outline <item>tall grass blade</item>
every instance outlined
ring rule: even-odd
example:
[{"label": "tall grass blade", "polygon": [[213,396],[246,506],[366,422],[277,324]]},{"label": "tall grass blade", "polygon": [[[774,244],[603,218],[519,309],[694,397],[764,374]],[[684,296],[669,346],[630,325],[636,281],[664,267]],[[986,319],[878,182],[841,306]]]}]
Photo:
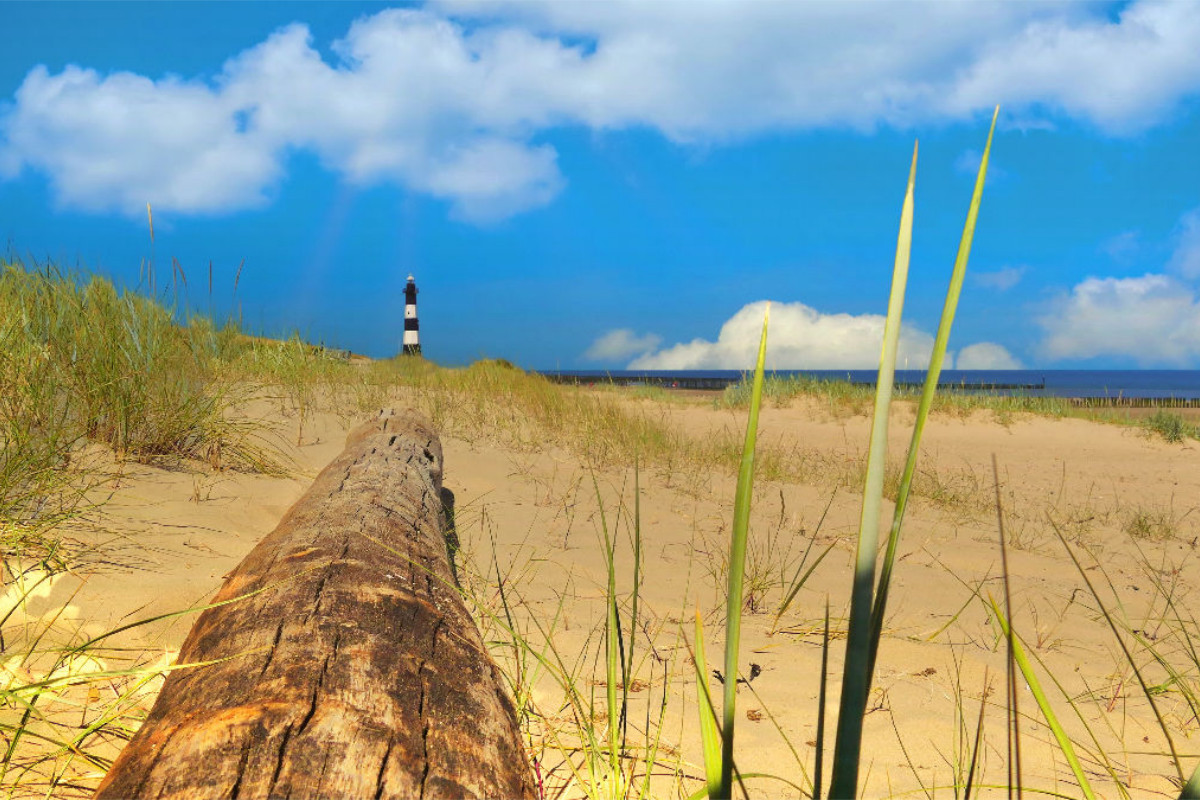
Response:
[{"label": "tall grass blade", "polygon": [[[1007,727],[1009,752],[1008,764],[1009,794],[1012,797],[1015,777],[1015,789],[1018,800],[1022,797],[1023,789],[1020,726],[1019,695],[1014,666],[1015,662],[1014,657],[1016,645],[1013,629],[1011,625],[1007,627],[1006,640],[1007,653],[1006,664],[1006,699],[1009,716]],[[1008,566],[1007,544],[1005,532],[997,460],[993,453],[992,460],[996,507],[1002,566],[1002,577],[1005,601],[1005,612],[1008,619],[1013,619],[1010,574]]]},{"label": "tall grass blade", "polygon": [[1180,785],[1186,786],[1187,782],[1183,775],[1180,759],[1168,726],[1163,717],[1154,694],[1146,682],[1142,672],[1124,640],[1111,614],[1075,553],[1056,524],[1051,519],[1051,525],[1083,579],[1118,643],[1127,662],[1131,667],[1164,735],[1171,753],[1171,761],[1176,771]]},{"label": "tall grass blade", "polygon": [[745,683],[744,687],[750,692],[765,714],[788,749],[799,768],[803,779],[807,785],[805,792],[810,798],[814,791],[813,784],[804,761],[793,744],[791,738],[784,729],[775,715],[770,709],[769,705],[762,698],[754,687],[753,683]]},{"label": "tall grass blade", "polygon": [[830,543],[811,566],[801,575],[803,569],[821,528],[836,497],[836,490],[831,496],[815,528],[804,553],[789,586],[787,593],[779,606],[772,624],[772,631],[776,630],[782,616],[788,609],[796,596],[806,583],[808,579],[836,544],[836,540]]},{"label": "tall grass blade", "polygon": [[742,453],[735,498],[731,540],[726,611],[725,671],[722,737],[721,777],[719,793],[720,798],[730,798],[732,794],[733,766],[733,750],[736,715],[736,690],[737,686],[741,619],[743,611],[743,593],[750,510],[752,497],[755,453],[758,422],[761,402],[770,308],[768,303],[765,313],[755,369],[745,441]]},{"label": "tall grass blade", "polygon": [[630,634],[623,667],[622,716],[622,741],[627,740],[627,732],[628,718],[627,714],[629,685],[633,678],[634,645],[637,638],[640,588],[642,579],[640,511],[640,472],[638,462],[635,457],[634,469],[634,575],[631,596],[630,625]]},{"label": "tall grass blade", "polygon": [[620,760],[622,745],[620,738],[623,708],[618,702],[617,693],[624,662],[619,652],[622,648],[620,623],[615,581],[615,537],[610,535],[598,482],[593,473],[593,481],[600,510],[600,519],[604,542],[607,573],[605,647],[606,694],[608,722],[608,740],[607,744],[610,775],[610,780],[618,782],[620,774]]},{"label": "tall grass blade", "polygon": [[944,361],[970,254],[982,196],[999,107],[994,112],[955,262],[919,403],[906,462],[898,490],[891,529],[881,569],[872,617],[872,643],[869,676],[873,676],[879,638],[881,634],[900,533],[915,472],[921,438],[935,395]]},{"label": "tall grass blade", "polygon": [[[658,754],[665,722],[670,694],[667,690],[670,671],[674,662],[672,657],[670,665],[664,660],[663,665],[662,682],[663,690],[659,707],[659,712],[657,723],[654,727],[655,733],[653,742],[645,762],[645,771],[641,788],[638,796],[639,800],[644,800],[649,796],[651,780],[653,776],[654,767],[658,761]],[[646,731],[651,730],[649,702],[647,703],[646,722]],[[712,710],[709,706],[710,715]]]},{"label": "tall grass blade", "polygon": [[813,800],[820,800],[822,788],[823,766],[825,747],[825,729],[827,706],[827,686],[828,660],[830,645],[830,612],[828,596],[826,602],[824,627],[823,631],[821,669],[819,681],[818,714],[815,741],[815,754]]},{"label": "tall grass blade", "polygon": [[1026,682],[1036,703],[1052,732],[1086,800],[1096,800],[1096,796],[1091,788],[1070,740],[1058,720],[1023,649],[1020,638],[1011,632],[1010,624],[994,599],[989,597],[990,606],[1006,637],[1011,637],[1013,658]]},{"label": "tall grass blade", "polygon": [[888,420],[903,304],[911,250],[917,145],[914,150],[901,217],[891,292],[880,361],[853,584],[839,717],[836,734],[830,796],[841,799],[856,798],[863,723],[870,681],[871,625],[879,524],[885,476]]},{"label": "tall grass blade", "polygon": [[697,681],[697,703],[699,711],[702,743],[708,795],[711,800],[720,797],[721,777],[721,746],[714,706],[708,683],[708,672],[701,616],[697,609],[695,621],[695,651],[693,655]]},{"label": "tall grass blade", "polygon": [[971,794],[974,787],[975,776],[982,744],[983,726],[988,690],[989,676],[986,667],[983,682],[984,688],[981,694],[979,712],[968,772],[963,800],[970,800]]},{"label": "tall grass blade", "polygon": [[1200,800],[1200,765],[1198,765],[1187,782],[1183,787],[1178,800]]}]

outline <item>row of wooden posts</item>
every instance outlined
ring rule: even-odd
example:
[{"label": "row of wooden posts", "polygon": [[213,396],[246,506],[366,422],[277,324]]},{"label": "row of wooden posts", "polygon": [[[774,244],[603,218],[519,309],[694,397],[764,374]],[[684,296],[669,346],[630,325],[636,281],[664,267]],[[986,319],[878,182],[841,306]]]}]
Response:
[{"label": "row of wooden posts", "polygon": [[1200,408],[1200,398],[1158,397],[1095,397],[1069,398],[1067,402],[1076,407],[1095,408],[1112,407],[1141,408]]},{"label": "row of wooden posts", "polygon": [[385,412],[351,434],[344,452],[328,466],[272,532],[245,557],[192,628],[148,718],[113,765],[95,796],[102,799],[290,798],[294,800],[392,798],[535,797],[534,787],[511,700],[456,586],[446,547],[448,523],[442,484],[442,451],[436,432],[416,414]]}]

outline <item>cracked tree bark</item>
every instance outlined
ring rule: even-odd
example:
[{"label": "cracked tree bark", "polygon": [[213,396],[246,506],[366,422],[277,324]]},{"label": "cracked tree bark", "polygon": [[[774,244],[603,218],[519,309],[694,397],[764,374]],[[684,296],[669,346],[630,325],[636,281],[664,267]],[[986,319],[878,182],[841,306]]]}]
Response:
[{"label": "cracked tree bark", "polygon": [[395,798],[534,797],[534,792],[511,701],[455,586],[447,558],[441,498],[442,458],[440,442],[427,423],[411,412],[400,416],[387,412],[350,434],[345,451],[318,476],[311,488],[229,576],[213,602],[231,601],[201,613],[184,644],[177,663],[216,662],[172,671],[145,723],[118,758],[96,794],[97,798]]}]

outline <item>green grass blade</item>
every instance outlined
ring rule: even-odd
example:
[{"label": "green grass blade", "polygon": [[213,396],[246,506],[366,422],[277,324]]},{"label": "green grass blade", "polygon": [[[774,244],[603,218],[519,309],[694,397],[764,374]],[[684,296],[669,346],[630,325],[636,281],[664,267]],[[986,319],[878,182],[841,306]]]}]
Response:
[{"label": "green grass blade", "polygon": [[965,787],[964,800],[969,800],[973,789],[976,771],[982,746],[983,726],[988,690],[989,675],[986,666],[983,683],[984,687],[981,693],[979,713],[968,772]]},{"label": "green grass blade", "polygon": [[1074,697],[1056,676],[1054,672],[1038,654],[1036,650],[1032,650],[1029,654],[1054,684],[1059,693],[1075,713],[1077,719],[1087,733],[1093,745],[1093,758],[1107,774],[1122,797],[1128,799],[1130,795],[1122,783],[1122,779],[1114,766],[1108,758],[1105,747],[1100,741],[1088,720],[1087,716]]},{"label": "green grass blade", "polygon": [[821,800],[825,736],[828,660],[830,645],[830,614],[828,596],[826,600],[824,632],[823,630],[821,669],[819,681],[818,714],[815,741],[815,757],[812,800]]},{"label": "green grass blade", "polygon": [[743,609],[743,592],[746,554],[753,483],[755,449],[762,389],[770,309],[768,304],[764,317],[753,382],[745,441],[742,453],[735,498],[731,540],[726,611],[725,672],[723,714],[720,798],[732,797],[733,765],[733,748],[736,717],[736,689],[737,685],[741,620]]},{"label": "green grass blade", "polygon": [[1175,769],[1180,783],[1186,786],[1178,753],[1172,735],[1152,692],[1145,680],[1142,670],[1138,665],[1119,630],[1114,619],[1078,558],[1057,525],[1051,520],[1052,528],[1068,553],[1110,628],[1127,662],[1132,669],[1166,740],[1171,754],[1171,762]]},{"label": "green grass blade", "polygon": [[772,626],[772,631],[776,630],[782,616],[788,609],[791,603],[813,572],[830,552],[835,544],[836,540],[830,543],[811,566],[802,575],[801,573],[816,542],[817,535],[821,528],[836,497],[836,490],[830,497],[822,514],[817,523],[804,553],[789,586],[787,593],[779,605]]},{"label": "green grass blade", "polygon": [[908,454],[898,491],[892,525],[880,574],[872,617],[872,642],[869,675],[873,675],[878,643],[881,633],[900,532],[915,471],[923,430],[936,392],[963,283],[974,236],[999,108],[996,107],[976,179],[974,189],[935,340],[930,362],[919,403]]},{"label": "green grass blade", "polygon": [[[666,719],[670,694],[668,690],[669,684],[669,676],[674,664],[674,657],[670,664],[663,662],[662,683],[663,689],[657,723],[653,728],[655,733],[652,745],[645,762],[645,769],[641,789],[638,796],[638,800],[645,800],[649,796],[651,780],[653,776],[654,768],[658,761],[658,754]],[[650,706],[647,702],[646,727],[647,731],[651,730],[650,717]],[[711,705],[708,712],[712,714]]]},{"label": "green grass blade", "polygon": [[791,583],[787,594],[781,603],[772,624],[772,630],[776,629],[782,616],[788,609],[796,596],[806,583],[808,579],[825,558],[832,550],[837,543],[836,539],[827,546],[801,576],[799,569],[804,567],[802,563]]},{"label": "green grass blade", "polygon": [[830,796],[841,799],[856,798],[863,723],[870,681],[869,668],[872,649],[871,623],[880,514],[885,476],[888,418],[893,386],[895,363],[911,248],[917,147],[915,147],[902,211],[891,291],[878,376],[852,594],[839,717],[836,734]]},{"label": "green grass blade", "polygon": [[[604,541],[607,572],[605,646],[606,700],[608,719],[608,756],[612,779],[616,780],[620,772],[621,743],[619,733],[622,708],[618,701],[617,694],[623,663],[620,657],[621,633],[615,581],[615,538],[610,535],[601,502],[600,518]],[[597,482],[596,489],[598,503],[602,499]]]},{"label": "green grass blade", "polygon": [[1182,789],[1179,800],[1200,800],[1200,766],[1199,764],[1187,782]]},{"label": "green grass blade", "polygon": [[[1022,762],[1020,727],[1019,694],[1014,668],[1015,634],[1010,623],[1006,635],[1006,705],[1009,717],[1007,721],[1009,754],[1007,761],[1010,787],[1015,785],[1018,800],[1023,797]],[[998,530],[1005,604],[1005,614],[1008,620],[1013,620],[1010,572],[1008,566],[1006,538],[997,459],[993,452],[992,462]]]},{"label": "green grass blade", "polygon": [[720,797],[721,773],[721,752],[720,733],[717,725],[714,705],[708,684],[708,673],[702,621],[697,609],[695,624],[695,651],[693,655],[697,681],[697,703],[699,711],[702,743],[708,796],[713,799]]},{"label": "green grass blade", "polygon": [[623,670],[622,710],[622,740],[627,742],[628,708],[629,683],[633,680],[634,656],[634,646],[637,639],[640,589],[642,578],[642,567],[641,552],[642,540],[640,524],[640,472],[638,462],[635,457],[634,468],[634,574],[631,596],[630,634],[626,649]]},{"label": "green grass blade", "polygon": [[808,796],[812,796],[814,790],[813,784],[804,761],[792,742],[791,738],[781,725],[778,719],[767,704],[758,693],[750,681],[743,685],[751,694],[759,705],[786,746],[800,769],[801,775],[807,786],[804,791]]},{"label": "green grass blade", "polygon": [[1038,706],[1071,769],[1082,792],[1087,800],[1095,800],[1096,796],[1092,790],[1069,738],[1066,734],[1053,711],[1025,653],[1019,636],[1011,633],[1008,621],[994,599],[989,598],[989,604],[1006,637],[1010,637],[1012,645],[1012,655]]}]

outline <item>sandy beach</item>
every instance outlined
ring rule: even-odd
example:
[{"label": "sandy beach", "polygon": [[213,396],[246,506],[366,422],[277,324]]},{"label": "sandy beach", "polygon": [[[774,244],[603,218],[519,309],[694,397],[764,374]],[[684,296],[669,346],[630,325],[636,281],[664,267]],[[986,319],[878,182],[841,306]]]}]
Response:
[{"label": "sandy beach", "polygon": [[[927,428],[915,497],[910,505],[866,723],[865,796],[900,797],[947,793],[965,769],[981,700],[985,697],[982,786],[1005,784],[1004,640],[986,599],[1003,599],[992,459],[996,458],[1009,552],[1014,623],[1099,795],[1115,797],[1112,764],[1132,797],[1173,797],[1179,781],[1169,756],[1172,743],[1186,766],[1196,754],[1197,721],[1183,693],[1139,642],[1153,642],[1185,676],[1197,669],[1175,632],[1196,632],[1189,613],[1200,578],[1196,563],[1200,449],[1148,437],[1142,430],[1080,420],[1021,416],[1001,423],[989,412],[936,414]],[[798,474],[762,476],[755,485],[741,664],[756,677],[740,692],[736,755],[742,773],[764,773],[804,787],[813,769],[824,612],[829,603],[833,643],[827,675],[831,713],[835,713],[860,496],[856,489],[870,424],[868,417],[802,399],[763,410],[759,442]],[[615,537],[618,594],[632,590],[634,469],[590,466],[566,447],[469,435],[444,429],[445,485],[456,495],[460,572],[494,656],[510,676],[521,671],[489,612],[499,610],[497,567],[524,635],[570,664],[576,692],[603,694],[602,639],[606,575],[601,519]],[[68,607],[58,622],[96,634],[127,622],[201,605],[343,445],[351,419],[322,411],[306,419],[301,446],[287,446],[296,468],[289,478],[126,464],[102,489],[111,495],[96,520],[100,548],[76,576],[62,576],[30,613]],[[638,471],[643,559],[635,671],[629,690],[633,741],[658,742],[653,796],[688,796],[700,787],[703,773],[690,648],[696,612],[706,625],[709,666],[719,664],[734,475],[704,464],[649,463]],[[558,681],[526,660],[521,667],[533,700],[523,729],[547,797],[586,795],[563,758],[579,760],[580,725]],[[742,433],[745,411],[715,408],[711,398],[678,396],[653,401],[606,393],[604,400],[697,440]],[[1020,705],[1025,785],[1071,796],[1078,789],[1023,683]],[[1116,640],[1053,528],[1057,526],[1090,574],[1149,680],[1174,741],[1169,745]],[[185,615],[126,632],[121,644],[169,659],[176,653],[194,616]],[[910,432],[913,410],[902,403],[893,412],[891,459],[902,457]],[[831,547],[784,613],[776,614],[787,587]],[[751,796],[795,795],[786,782],[748,779]],[[279,431],[279,442],[295,442],[295,418]],[[139,703],[153,702],[153,683]]]}]

